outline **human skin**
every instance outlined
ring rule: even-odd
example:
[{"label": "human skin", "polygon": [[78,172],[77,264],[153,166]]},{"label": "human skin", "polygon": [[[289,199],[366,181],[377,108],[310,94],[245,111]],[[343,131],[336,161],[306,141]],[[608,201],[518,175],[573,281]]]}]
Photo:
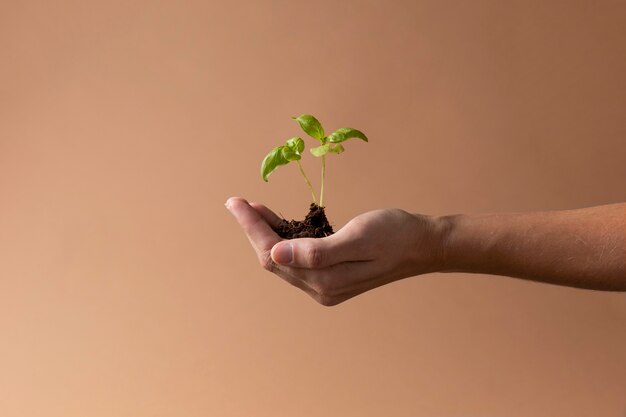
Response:
[{"label": "human skin", "polygon": [[225,203],[246,234],[263,267],[304,291],[322,305],[332,306],[372,289],[400,279],[435,272],[457,272],[480,273],[521,278],[535,281],[595,290],[626,291],[626,203],[600,206],[574,210],[521,213],[439,216],[415,214],[399,209],[374,210],[355,217],[333,235],[318,239],[308,238],[283,240],[272,229],[281,219],[263,204],[249,203],[244,198],[232,197]]}]

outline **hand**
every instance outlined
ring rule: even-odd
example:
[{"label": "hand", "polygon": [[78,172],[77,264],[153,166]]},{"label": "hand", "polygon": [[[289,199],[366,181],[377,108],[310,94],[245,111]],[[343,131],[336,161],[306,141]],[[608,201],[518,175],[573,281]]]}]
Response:
[{"label": "hand", "polygon": [[272,229],[281,219],[267,207],[257,203],[249,203],[241,198],[234,197],[228,200],[226,205],[242,227],[256,252],[262,266],[305,292],[321,304],[327,306],[335,305],[366,291],[403,278],[441,270],[443,262],[443,226],[437,218],[409,213],[399,209],[376,210],[357,216],[333,235],[320,239],[307,238],[283,240]]}]

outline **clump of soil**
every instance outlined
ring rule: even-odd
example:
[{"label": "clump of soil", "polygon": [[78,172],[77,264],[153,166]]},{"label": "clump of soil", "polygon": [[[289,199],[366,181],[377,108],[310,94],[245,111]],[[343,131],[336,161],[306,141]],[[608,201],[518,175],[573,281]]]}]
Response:
[{"label": "clump of soil", "polygon": [[303,221],[291,220],[282,219],[278,226],[274,230],[280,237],[288,239],[311,237],[312,238],[319,238],[328,236],[334,233],[331,225],[330,225],[326,216],[324,208],[312,203],[308,213]]}]

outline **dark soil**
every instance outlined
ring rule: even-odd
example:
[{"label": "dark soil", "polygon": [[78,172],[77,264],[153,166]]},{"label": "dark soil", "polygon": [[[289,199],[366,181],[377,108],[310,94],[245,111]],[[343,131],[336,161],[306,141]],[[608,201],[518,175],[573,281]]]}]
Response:
[{"label": "dark soil", "polygon": [[302,238],[306,237],[319,238],[328,236],[334,233],[332,228],[327,219],[324,208],[312,203],[310,207],[309,212],[305,217],[304,221],[290,220],[283,219],[276,228],[273,228],[279,236],[287,239]]}]

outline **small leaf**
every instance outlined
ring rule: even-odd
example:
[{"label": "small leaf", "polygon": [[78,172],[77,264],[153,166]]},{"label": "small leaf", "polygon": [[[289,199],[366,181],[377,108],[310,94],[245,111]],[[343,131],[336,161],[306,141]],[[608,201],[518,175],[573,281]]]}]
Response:
[{"label": "small leaf", "polygon": [[267,182],[270,174],[277,168],[282,165],[288,164],[290,162],[283,155],[284,145],[276,148],[269,152],[262,162],[261,167],[261,175],[263,180]]},{"label": "small leaf", "polygon": [[282,154],[283,158],[289,162],[292,161],[301,159],[301,155],[297,153],[296,154],[293,150],[286,146],[282,146]]},{"label": "small leaf", "polygon": [[324,142],[324,130],[321,124],[313,115],[304,114],[297,117],[291,117],[297,121],[303,130],[310,136]]},{"label": "small leaf", "polygon": [[333,144],[332,146],[331,144],[330,152],[337,154],[338,154],[342,153],[345,149],[344,148],[341,144]]},{"label": "small leaf", "polygon": [[367,142],[369,141],[365,134],[358,130],[351,128],[340,128],[333,132],[326,138],[328,142],[335,143],[339,143],[351,138],[359,138]]},{"label": "small leaf", "polygon": [[286,146],[290,149],[295,153],[297,154],[301,154],[303,152],[305,145],[303,140],[299,137],[294,137],[286,141]]},{"label": "small leaf", "polygon": [[312,148],[310,150],[311,154],[312,154],[317,157],[320,157],[327,154],[331,149],[330,148],[330,144],[326,144],[318,147]]}]

